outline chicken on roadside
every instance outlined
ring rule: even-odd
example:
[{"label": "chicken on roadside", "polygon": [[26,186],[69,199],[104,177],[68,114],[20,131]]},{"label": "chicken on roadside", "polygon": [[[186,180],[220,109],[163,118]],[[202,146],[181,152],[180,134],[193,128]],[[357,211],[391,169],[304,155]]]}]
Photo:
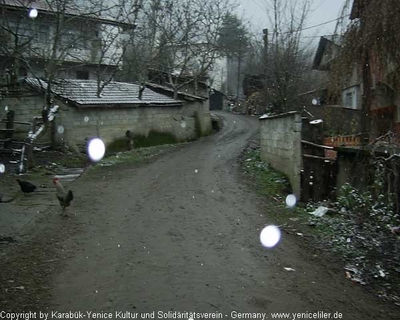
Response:
[{"label": "chicken on roadside", "polygon": [[53,178],[53,182],[56,189],[56,196],[62,208],[62,214],[64,214],[65,210],[66,207],[70,206],[71,202],[73,199],[73,192],[70,190],[66,191],[62,184],[61,183],[58,178]]},{"label": "chicken on roadside", "polygon": [[27,181],[19,180],[21,179],[16,179],[16,180],[20,186],[22,192],[26,194],[26,193],[30,193],[34,192],[37,188],[35,185]]}]

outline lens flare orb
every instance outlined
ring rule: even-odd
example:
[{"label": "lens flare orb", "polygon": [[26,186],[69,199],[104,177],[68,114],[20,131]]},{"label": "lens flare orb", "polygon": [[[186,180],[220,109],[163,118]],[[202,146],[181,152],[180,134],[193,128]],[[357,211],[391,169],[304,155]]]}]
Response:
[{"label": "lens flare orb", "polygon": [[291,194],[287,196],[285,202],[286,200],[286,203],[287,207],[291,208],[295,206],[297,202],[296,196],[292,194]]},{"label": "lens flare orb", "polygon": [[281,238],[281,232],[279,228],[277,226],[273,225],[269,225],[262,230],[260,234],[260,241],[263,246],[267,248],[272,248],[276,246],[280,240]]},{"label": "lens flare orb", "polygon": [[29,13],[29,17],[33,19],[37,17],[38,15],[38,10],[34,8],[30,10]]},{"label": "lens flare orb", "polygon": [[88,154],[91,160],[95,162],[97,162],[101,160],[104,157],[105,153],[105,145],[103,141],[99,138],[95,138],[91,140],[88,145]]}]

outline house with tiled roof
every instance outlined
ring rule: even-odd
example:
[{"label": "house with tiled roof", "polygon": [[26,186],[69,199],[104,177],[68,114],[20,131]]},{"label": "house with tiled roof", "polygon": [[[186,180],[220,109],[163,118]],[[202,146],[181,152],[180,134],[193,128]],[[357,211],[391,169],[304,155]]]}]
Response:
[{"label": "house with tiled roof", "polygon": [[104,0],[101,7],[92,2],[76,0],[72,1],[14,0],[5,0],[0,2],[0,82],[5,83],[13,82],[20,77],[44,77],[48,79],[62,78],[83,79],[111,79],[122,64],[123,49],[127,38],[136,25],[120,15],[112,9],[115,5]]},{"label": "house with tiled roof", "polygon": [[8,86],[3,86],[1,90],[2,98],[0,104],[0,109],[4,110],[5,106],[15,112],[15,139],[23,139],[31,128],[17,123],[30,123],[35,116],[39,122],[45,102],[45,94],[50,89],[52,96],[52,105],[59,105],[52,128],[40,140],[47,142],[65,145],[80,149],[85,146],[86,142],[93,137],[100,137],[108,145],[119,139],[123,139],[128,130],[134,135],[146,136],[151,132],[165,133],[174,136],[179,142],[194,139],[200,134],[205,134],[211,125],[209,111],[204,107],[203,100],[187,99],[182,96],[177,99],[172,99],[169,95],[160,93],[142,84],[118,82],[109,82],[98,95],[98,82],[94,80],[62,79],[53,81],[49,89],[46,82],[36,78],[24,78],[18,82],[18,85]]}]

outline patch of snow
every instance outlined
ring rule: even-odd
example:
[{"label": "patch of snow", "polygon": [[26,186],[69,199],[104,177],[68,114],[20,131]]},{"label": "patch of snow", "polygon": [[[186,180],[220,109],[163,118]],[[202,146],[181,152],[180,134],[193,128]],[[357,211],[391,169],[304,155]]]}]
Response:
[{"label": "patch of snow", "polygon": [[315,216],[318,217],[322,217],[327,213],[329,209],[327,207],[321,206],[317,208],[317,209],[310,213],[310,214]]}]

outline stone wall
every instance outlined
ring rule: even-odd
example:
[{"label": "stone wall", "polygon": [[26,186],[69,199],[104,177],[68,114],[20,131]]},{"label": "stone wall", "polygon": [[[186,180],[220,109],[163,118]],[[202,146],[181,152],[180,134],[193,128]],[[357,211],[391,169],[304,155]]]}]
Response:
[{"label": "stone wall", "polygon": [[274,168],[286,174],[290,181],[294,193],[298,199],[300,199],[301,189],[301,169],[302,165],[301,148],[301,114],[297,112],[290,112],[284,114],[272,116],[270,117],[260,118],[261,156],[262,160],[269,164]]},{"label": "stone wall", "polygon": [[134,135],[138,134],[147,136],[151,130],[155,131],[169,133],[173,134],[176,138],[182,141],[192,139],[196,137],[194,112],[196,108],[182,107],[136,107],[111,109],[99,108],[78,108],[62,105],[57,118],[57,125],[61,125],[64,129],[61,135],[57,131],[56,138],[59,142],[62,138],[69,143],[79,146],[84,145],[87,140],[93,137],[98,137],[102,138],[106,145],[114,141],[125,137],[125,131],[130,130]]},{"label": "stone wall", "polygon": [[[45,104],[44,96],[38,93],[27,90],[22,90],[18,92],[18,97],[13,93],[7,96],[3,94],[2,98],[0,101],[0,118],[4,120],[6,113],[5,108],[15,111],[14,122],[23,122],[33,124],[33,119],[36,117],[41,117],[41,114],[43,107]],[[14,138],[18,140],[23,140],[27,138],[27,134],[31,127],[31,125],[21,124],[15,123],[14,126],[15,131],[14,134]],[[48,132],[38,140],[40,141],[50,141],[50,133]]]},{"label": "stone wall", "polygon": [[[165,106],[154,107],[150,106],[138,107],[133,105],[120,108],[85,107],[81,108],[70,106],[56,99],[54,103],[60,106],[56,119],[56,129],[62,125],[62,131],[55,130],[55,139],[59,142],[63,141],[70,145],[84,146],[87,140],[96,136],[101,137],[107,145],[116,139],[125,137],[125,132],[129,129],[133,134],[148,135],[151,130],[173,134],[177,139],[184,141],[196,138],[197,133],[206,134],[211,131],[211,120],[207,100],[184,101],[182,106],[169,107]],[[5,118],[5,106],[15,111],[15,121],[27,122],[32,123],[34,117],[40,116],[44,103],[44,96],[26,90],[20,97],[12,96],[4,97],[0,102],[0,117]],[[28,125],[15,125],[16,132],[15,139],[25,139],[30,128]],[[50,141],[50,131],[41,140]],[[199,127],[196,131],[196,116]]]}]

